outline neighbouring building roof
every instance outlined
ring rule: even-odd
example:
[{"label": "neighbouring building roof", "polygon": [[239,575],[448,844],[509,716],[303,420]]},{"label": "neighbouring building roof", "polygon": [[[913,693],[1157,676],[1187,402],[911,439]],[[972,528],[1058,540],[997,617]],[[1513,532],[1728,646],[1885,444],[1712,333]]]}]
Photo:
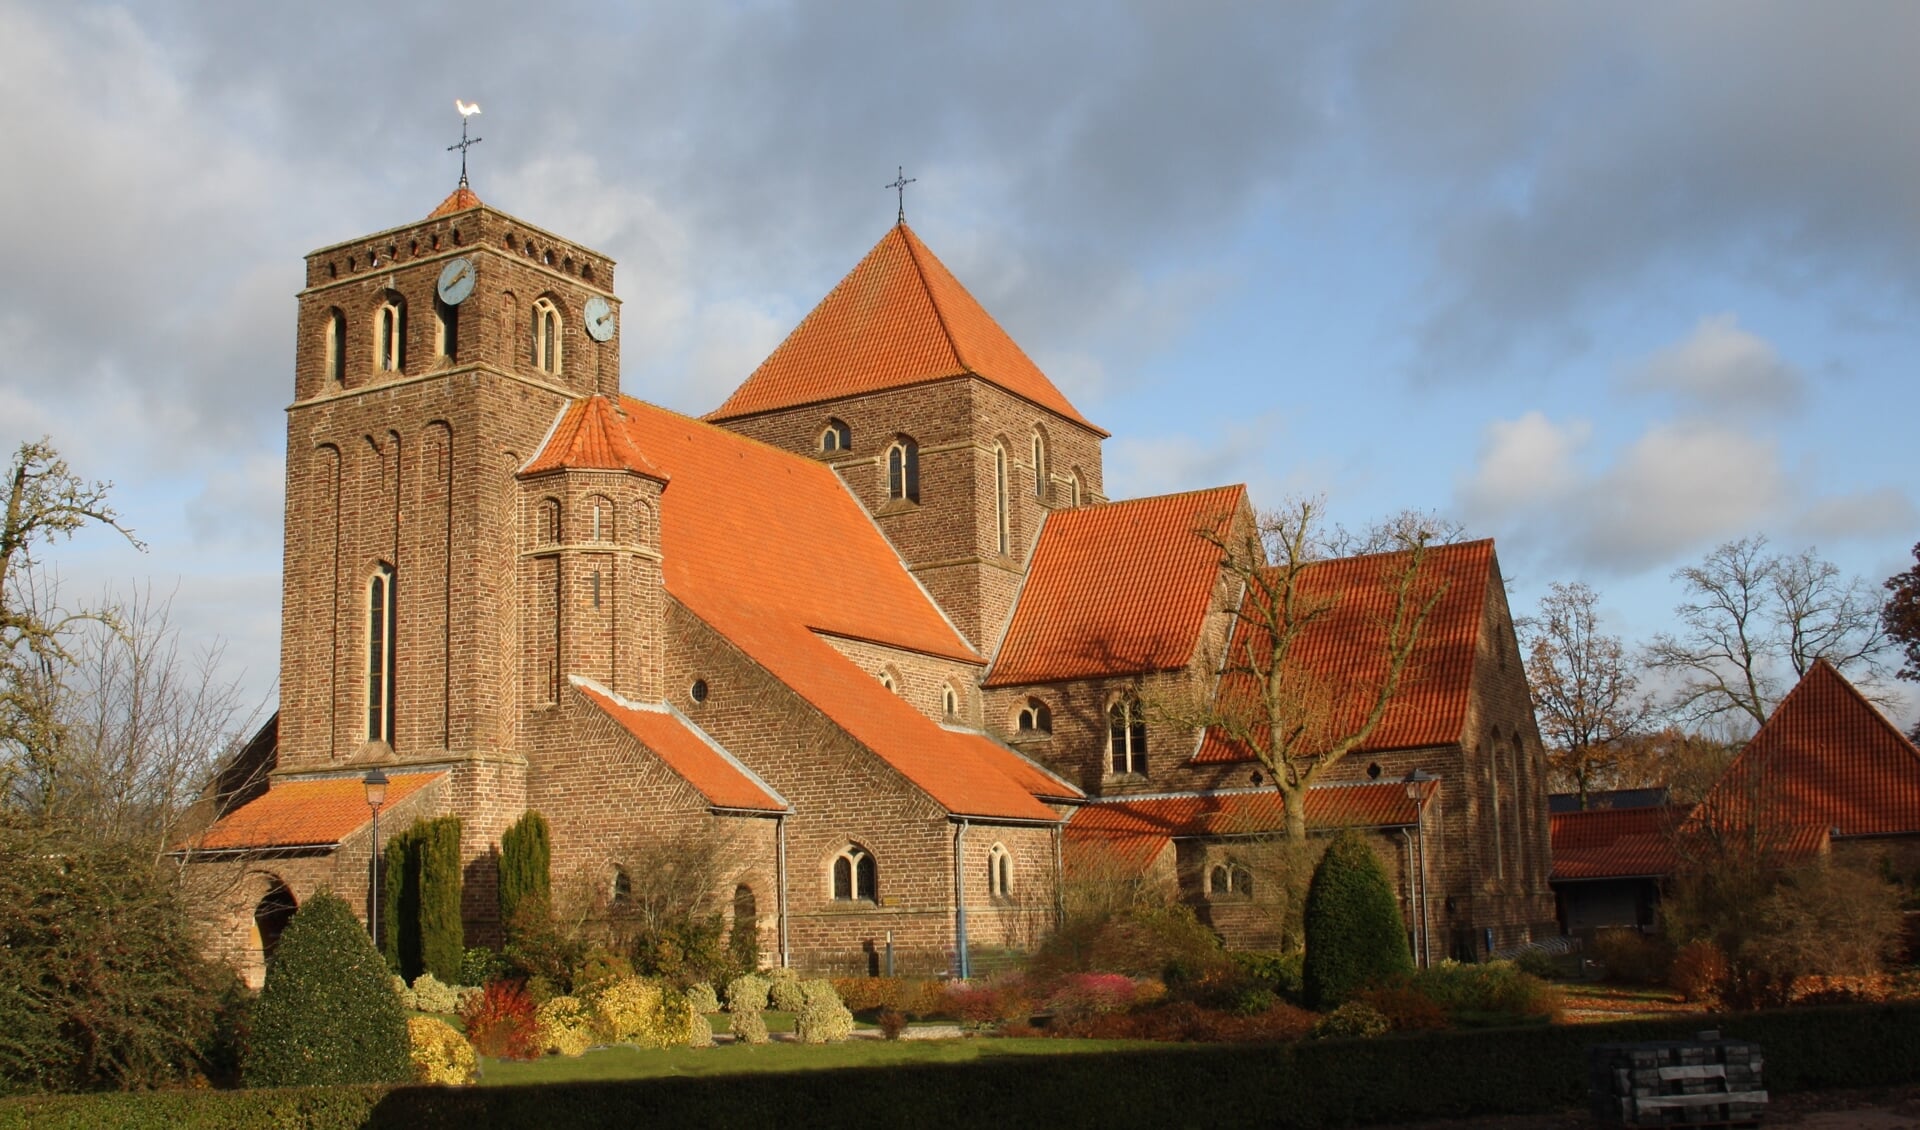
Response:
[{"label": "neighbouring building roof", "polygon": [[577,402],[577,409],[563,413],[541,450],[520,474],[531,475],[559,469],[630,471],[665,482],[666,476],[646,458],[618,419],[619,409],[607,397],[595,396]]},{"label": "neighbouring building roof", "polygon": [[428,219],[434,219],[455,212],[481,206],[483,201],[463,182],[429,214]]},{"label": "neighbouring building roof", "polygon": [[[1114,800],[1095,799],[1078,808],[1065,827],[1064,847],[1068,871],[1112,877],[1146,870],[1174,838],[1247,836],[1282,831],[1285,826],[1284,802],[1277,789],[1262,789],[1137,796]],[[1406,827],[1418,822],[1418,806],[1404,781],[1317,785],[1306,792],[1306,816],[1310,829],[1325,830],[1349,827]],[[1438,780],[1423,783],[1421,802],[1433,794]]]},{"label": "neighbouring building roof", "polygon": [[1673,838],[1693,809],[1685,805],[1663,805],[1650,807],[1599,809],[1551,814],[1552,877],[1554,881],[1664,876],[1679,866]]},{"label": "neighbouring building roof", "polygon": [[1813,665],[1736,758],[1710,792],[1704,805],[1716,822],[1746,824],[1755,819],[1817,825],[1842,836],[1920,834],[1920,751],[1833,667],[1822,659]]},{"label": "neighbouring building roof", "polygon": [[[332,847],[371,821],[372,816],[360,775],[284,781],[273,784],[267,792],[225,815],[200,835],[179,846],[185,851],[206,851]],[[445,774],[443,770],[426,772],[396,772],[388,775],[389,782],[383,808],[391,808]]]},{"label": "neighbouring building roof", "polygon": [[573,682],[583,695],[655,754],[665,765],[702,795],[713,807],[784,813],[791,806],[756,775],[670,706],[635,704],[622,699],[593,684],[575,677]]},{"label": "neighbouring building roof", "polygon": [[[1444,586],[1418,637],[1417,646],[1383,718],[1362,750],[1374,751],[1458,744],[1464,735],[1476,654],[1490,586],[1496,567],[1492,540],[1429,547],[1419,586]],[[1394,606],[1394,576],[1409,558],[1405,552],[1359,556],[1314,563],[1302,569],[1296,583],[1305,600],[1333,600],[1332,607],[1293,643],[1292,659],[1332,694],[1335,728],[1356,724],[1386,673],[1385,624]],[[1215,730],[1208,733],[1193,761],[1207,763],[1253,760],[1253,752]],[[1235,655],[1259,641],[1244,613],[1232,644]],[[1254,693],[1236,676],[1223,679],[1218,694],[1224,699]]]},{"label": "neighbouring building roof", "polygon": [[1245,487],[1238,485],[1053,512],[1044,522],[1013,617],[985,685],[1001,686],[1177,669],[1191,661],[1220,576],[1221,549],[1201,535],[1202,530],[1221,536],[1246,502]]},{"label": "neighbouring building roof", "polygon": [[1108,434],[1088,422],[961,284],[904,223],[894,226],[709,419],[729,419],[971,374],[1102,435]]},{"label": "neighbouring building roof", "polygon": [[[660,525],[663,576],[668,593],[952,814],[1052,821],[1060,818],[1028,788],[1029,774],[968,736],[948,731],[914,709],[824,639],[821,632],[978,665],[981,660],[906,569],[866,512],[828,466],[628,397],[606,416],[670,483],[662,495]],[[597,411],[588,399],[567,407],[566,415]]]}]

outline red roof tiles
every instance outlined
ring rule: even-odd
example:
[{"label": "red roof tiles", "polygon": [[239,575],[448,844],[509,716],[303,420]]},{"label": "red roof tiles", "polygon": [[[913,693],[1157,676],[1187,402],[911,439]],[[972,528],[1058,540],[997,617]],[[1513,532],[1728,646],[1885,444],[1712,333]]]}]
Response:
[{"label": "red roof tiles", "polygon": [[[1247,835],[1279,831],[1285,827],[1284,802],[1277,789],[1253,791],[1153,796],[1087,803],[1074,813],[1064,831],[1068,866],[1145,870],[1173,838]],[[1403,781],[1316,786],[1307,791],[1306,814],[1310,829],[1413,826],[1418,810]],[[1423,799],[1437,789],[1438,781],[1425,784]]]},{"label": "red roof tiles", "polygon": [[575,402],[573,408],[563,414],[542,449],[521,473],[530,475],[558,469],[613,470],[632,471],[665,482],[665,475],[647,459],[617,418],[620,412],[607,397],[597,395]]},{"label": "red roof tiles", "polygon": [[[1421,631],[1414,652],[1382,720],[1363,749],[1373,751],[1455,744],[1462,740],[1480,631],[1496,566],[1491,539],[1428,548],[1419,585],[1444,586]],[[1385,623],[1394,606],[1393,573],[1407,561],[1405,553],[1360,556],[1314,563],[1301,571],[1296,583],[1303,598],[1331,601],[1333,606],[1295,641],[1291,659],[1331,693],[1332,729],[1349,728],[1358,720],[1386,672]],[[1251,760],[1252,752],[1211,730],[1193,761],[1203,763]],[[1232,643],[1236,654],[1259,639],[1244,617]],[[1221,697],[1253,694],[1238,676],[1222,680]]]},{"label": "red roof tiles", "polygon": [[1673,841],[1674,834],[1692,810],[1683,804],[1624,809],[1600,809],[1552,814],[1550,824],[1554,880],[1646,877],[1670,874],[1679,864]]},{"label": "red roof tiles", "polygon": [[1220,573],[1220,549],[1196,533],[1203,529],[1221,533],[1246,503],[1245,488],[1238,485],[1056,512],[1046,519],[1012,620],[986,685],[999,686],[1176,669],[1191,661]]},{"label": "red roof tiles", "polygon": [[894,226],[709,419],[726,419],[972,374],[1101,434],[1108,434],[1089,423],[904,223]]},{"label": "red roof tiles", "polygon": [[428,219],[434,219],[455,212],[481,206],[483,201],[463,182],[429,214]]},{"label": "red roof tiles", "polygon": [[661,759],[664,763],[716,807],[774,812],[788,811],[789,806],[752,773],[720,749],[686,719],[668,708],[641,706],[617,699],[601,688],[575,682],[580,692]]},{"label": "red roof tiles", "polygon": [[1827,661],[1816,662],[1731,764],[1704,803],[1716,821],[1745,824],[1757,810],[1776,821],[1830,828],[1845,836],[1920,833],[1920,751]]},{"label": "red roof tiles", "polygon": [[[333,846],[372,820],[363,782],[356,776],[276,782],[265,794],[226,814],[198,837],[183,846],[185,850],[227,850]],[[384,808],[391,808],[426,785],[444,776],[444,772],[390,773]]]}]

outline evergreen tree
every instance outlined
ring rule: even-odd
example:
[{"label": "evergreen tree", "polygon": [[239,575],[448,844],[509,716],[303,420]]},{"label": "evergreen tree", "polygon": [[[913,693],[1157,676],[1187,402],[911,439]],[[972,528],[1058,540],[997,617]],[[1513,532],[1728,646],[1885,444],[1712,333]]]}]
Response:
[{"label": "evergreen tree", "polygon": [[1368,985],[1414,969],[1406,933],[1392,885],[1379,858],[1362,834],[1351,829],[1336,836],[1313,873],[1304,908],[1305,957],[1302,979],[1308,1005],[1318,1009],[1334,1007]]},{"label": "evergreen tree", "polygon": [[421,966],[445,984],[457,984],[465,948],[462,916],[461,822],[457,816],[445,816],[416,826],[419,936]]},{"label": "evergreen tree", "polygon": [[550,838],[547,822],[538,812],[528,811],[502,835],[498,867],[499,876],[498,893],[502,924],[511,924],[521,904],[530,898],[546,903],[550,896]]},{"label": "evergreen tree", "polygon": [[410,874],[411,832],[400,832],[385,844],[383,861],[381,927],[383,954],[391,970],[411,981],[420,972],[417,904],[417,887],[409,890]]},{"label": "evergreen tree", "polygon": [[248,1086],[283,1086],[405,1082],[411,1077],[406,1021],[383,960],[345,900],[324,892],[313,897],[294,914],[269,961],[265,986],[251,1013],[242,1073]]}]

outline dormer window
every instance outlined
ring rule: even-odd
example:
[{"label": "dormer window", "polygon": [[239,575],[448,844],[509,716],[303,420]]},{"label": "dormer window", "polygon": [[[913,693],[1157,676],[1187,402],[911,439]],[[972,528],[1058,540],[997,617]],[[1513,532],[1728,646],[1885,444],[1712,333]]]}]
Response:
[{"label": "dormer window", "polygon": [[822,433],[820,440],[820,449],[825,455],[851,450],[850,430],[847,424],[837,419],[831,419]]},{"label": "dormer window", "polygon": [[1047,704],[1036,698],[1030,698],[1019,711],[1017,717],[1017,729],[1022,734],[1051,734],[1051,712]]},{"label": "dormer window", "polygon": [[532,310],[532,360],[535,367],[543,373],[558,376],[562,370],[562,323],[558,309],[550,299],[543,297],[535,301]]},{"label": "dormer window", "polygon": [[909,437],[900,437],[890,445],[887,455],[888,485],[888,495],[891,500],[918,502],[920,498],[917,443]]},{"label": "dormer window", "polygon": [[405,301],[397,295],[390,294],[376,312],[374,322],[374,348],[375,368],[380,371],[399,372],[404,370],[405,320]]}]

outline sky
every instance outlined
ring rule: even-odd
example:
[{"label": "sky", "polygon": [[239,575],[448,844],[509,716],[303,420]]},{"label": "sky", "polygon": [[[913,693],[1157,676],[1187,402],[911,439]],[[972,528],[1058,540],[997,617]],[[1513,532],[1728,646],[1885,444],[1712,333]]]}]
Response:
[{"label": "sky", "polygon": [[1920,410],[1920,133],[1911,124],[1920,6],[1877,3],[1023,3],[464,3],[0,2],[0,444],[48,434],[80,475],[112,481],[114,502],[147,551],[92,531],[51,553],[69,596],[140,582],[174,594],[174,618],[194,645],[224,644],[227,665],[264,701],[277,667],[283,451],[304,253],[423,217],[458,180],[456,97],[479,103],[471,183],[487,203],[616,258],[626,392],[695,415],[715,407],[893,223],[895,169],[905,167],[907,220],[1086,416],[1106,428],[1106,488],[1116,498],[1245,481],[1262,506],[1317,493],[1350,526],[1408,508],[1436,511],[1497,542],[1516,614],[1530,611],[1549,582],[1584,580],[1602,593],[1607,629],[1635,641],[1672,626],[1673,572],[1729,538],[1761,533],[1876,582],[1914,563],[1920,474],[1908,437]]}]

